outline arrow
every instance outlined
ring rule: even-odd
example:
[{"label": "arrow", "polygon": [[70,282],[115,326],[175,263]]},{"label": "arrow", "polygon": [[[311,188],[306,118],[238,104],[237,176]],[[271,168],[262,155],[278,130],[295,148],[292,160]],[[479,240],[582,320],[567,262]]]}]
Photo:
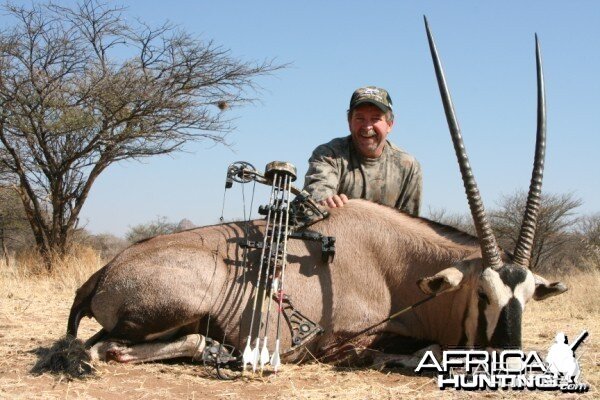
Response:
[{"label": "arrow", "polygon": [[281,364],[279,351],[280,349],[280,344],[279,337],[276,341],[275,348],[273,354],[271,358],[270,363],[273,368],[276,374]]},{"label": "arrow", "polygon": [[248,364],[252,364],[252,355],[253,355],[250,343],[251,343],[251,336],[249,335],[247,339],[245,350],[244,350],[242,359],[243,361],[243,370],[245,371],[247,363]]},{"label": "arrow", "polygon": [[255,347],[252,352],[251,361],[253,372],[256,372],[256,368],[259,360],[259,349],[260,339],[261,338],[257,337],[255,343]]},{"label": "arrow", "polygon": [[269,362],[269,354],[267,346],[267,341],[268,339],[266,335],[263,340],[263,346],[260,355],[260,367],[261,375],[265,365]]}]

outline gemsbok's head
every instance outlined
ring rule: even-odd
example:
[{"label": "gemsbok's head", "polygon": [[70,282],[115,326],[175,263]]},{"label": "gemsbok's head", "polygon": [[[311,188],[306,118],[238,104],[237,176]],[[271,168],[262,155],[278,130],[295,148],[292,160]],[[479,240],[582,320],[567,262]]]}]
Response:
[{"label": "gemsbok's head", "polygon": [[537,74],[537,136],[533,171],[520,233],[512,256],[501,254],[484,209],[477,185],[470,166],[441,64],[431,32],[425,18],[426,30],[445,113],[459,165],[467,197],[481,249],[481,258],[462,262],[446,269],[433,276],[421,279],[418,283],[422,291],[429,294],[458,290],[468,290],[468,304],[463,321],[463,339],[460,345],[493,349],[520,348],[522,344],[521,326],[524,308],[529,299],[540,300],[566,292],[566,286],[559,282],[550,283],[530,270],[529,266],[540,203],[546,140],[546,115],[544,82],[540,49],[537,34],[535,38]]}]

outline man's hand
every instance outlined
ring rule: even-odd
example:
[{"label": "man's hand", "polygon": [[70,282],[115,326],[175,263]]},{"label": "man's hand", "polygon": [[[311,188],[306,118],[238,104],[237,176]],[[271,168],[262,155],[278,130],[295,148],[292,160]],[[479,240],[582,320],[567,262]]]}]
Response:
[{"label": "man's hand", "polygon": [[342,195],[334,195],[323,200],[319,202],[320,205],[327,206],[330,208],[334,208],[341,207],[348,202],[348,197],[344,194],[340,194]]}]

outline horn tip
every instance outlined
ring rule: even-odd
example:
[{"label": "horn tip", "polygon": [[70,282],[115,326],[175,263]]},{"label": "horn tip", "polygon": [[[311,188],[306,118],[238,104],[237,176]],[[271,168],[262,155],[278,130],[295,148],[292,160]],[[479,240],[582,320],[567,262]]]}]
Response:
[{"label": "horn tip", "polygon": [[539,38],[537,33],[535,33],[535,45],[536,59],[538,59],[539,60],[541,56],[541,48]]},{"label": "horn tip", "polygon": [[423,15],[424,23],[428,37],[432,36],[431,35],[431,33],[427,17],[425,16],[427,15]]},{"label": "horn tip", "polygon": [[535,44],[537,49],[541,48],[540,47],[540,41],[539,37],[537,33],[535,33]]}]

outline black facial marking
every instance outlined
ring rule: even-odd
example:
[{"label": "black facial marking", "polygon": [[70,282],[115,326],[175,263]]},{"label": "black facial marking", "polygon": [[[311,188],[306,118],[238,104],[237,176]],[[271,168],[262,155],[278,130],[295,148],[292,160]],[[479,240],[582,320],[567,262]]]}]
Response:
[{"label": "black facial marking", "polygon": [[521,326],[523,310],[519,301],[513,297],[509,301],[502,309],[496,326],[490,342],[490,346],[496,348],[505,348],[503,349],[514,348],[516,349],[521,348]]},{"label": "black facial marking", "polygon": [[497,271],[502,282],[510,288],[514,292],[515,287],[519,284],[525,281],[527,277],[527,272],[524,268],[517,266],[508,264],[504,266]]},{"label": "black facial marking", "polygon": [[475,347],[486,347],[488,342],[487,337],[487,320],[485,314],[485,310],[488,305],[488,301],[480,297],[478,299],[478,317],[476,333],[476,338],[474,343]]},{"label": "black facial marking", "polygon": [[458,345],[459,349],[461,347],[465,347],[468,341],[468,339],[466,329],[466,322],[468,317],[469,311],[469,307],[466,307],[463,314],[461,326],[463,330],[460,341],[459,341]]},{"label": "black facial marking", "polygon": [[483,292],[478,292],[478,298],[486,303],[486,304],[490,304],[490,301],[487,295]]}]

